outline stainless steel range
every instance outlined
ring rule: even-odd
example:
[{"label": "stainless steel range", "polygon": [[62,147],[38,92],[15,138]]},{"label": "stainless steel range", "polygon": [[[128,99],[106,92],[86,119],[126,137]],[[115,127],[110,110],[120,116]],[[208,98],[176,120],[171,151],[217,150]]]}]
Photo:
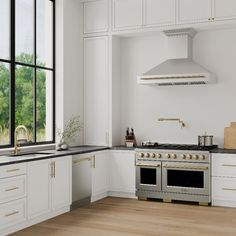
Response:
[{"label": "stainless steel range", "polygon": [[200,147],[196,145],[184,145],[162,144],[153,143],[151,146],[150,144],[136,149],[136,194],[140,200],[150,198],[163,199],[164,201],[171,202],[172,200],[195,201],[202,205],[208,205],[211,201],[211,188],[210,177],[211,165],[210,150],[216,148],[216,146],[208,147]]}]

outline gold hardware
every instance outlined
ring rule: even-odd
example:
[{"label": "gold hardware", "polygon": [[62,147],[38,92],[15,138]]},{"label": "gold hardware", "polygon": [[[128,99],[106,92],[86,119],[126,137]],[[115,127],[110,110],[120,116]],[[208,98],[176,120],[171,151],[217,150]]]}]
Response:
[{"label": "gold hardware", "polygon": [[215,20],[214,16],[212,19],[213,20]]},{"label": "gold hardware", "polygon": [[14,132],[14,155],[15,155],[19,154],[20,150],[20,146],[17,139],[17,134],[20,129],[23,129],[25,131],[27,142],[29,142],[29,132],[27,128],[23,125],[18,125],[20,126],[17,126]]},{"label": "gold hardware", "polygon": [[202,206],[208,206],[208,202],[199,202],[199,205]]},{"label": "gold hardware", "polygon": [[19,211],[16,211],[5,215],[5,217],[9,217],[13,215],[15,215],[19,213]]},{"label": "gold hardware", "polygon": [[184,169],[188,169],[192,170],[190,169],[195,170],[208,170],[208,169],[207,165],[206,167],[194,166],[184,166],[170,165],[164,165],[164,168],[171,168]]},{"label": "gold hardware", "polygon": [[228,188],[222,188],[222,190],[231,191],[236,191],[236,189]]},{"label": "gold hardware", "polygon": [[211,19],[212,18],[208,18],[209,22]]},{"label": "gold hardware", "polygon": [[14,188],[6,189],[5,192],[7,192],[13,191],[19,189],[19,187],[12,187]]},{"label": "gold hardware", "polygon": [[91,161],[91,157],[87,157],[89,158],[78,159],[80,160],[75,160],[74,159],[73,164],[77,164],[82,162],[85,161]]},{"label": "gold hardware", "polygon": [[53,167],[54,179],[56,175],[56,165],[54,160],[53,165]]},{"label": "gold hardware", "polygon": [[5,171],[9,173],[10,172],[15,172],[21,170],[19,169],[8,169],[10,170]]},{"label": "gold hardware", "polygon": [[159,118],[158,121],[175,121],[179,122],[179,124],[181,125],[181,129],[182,128],[186,127],[186,123],[182,120],[178,118]]},{"label": "gold hardware", "polygon": [[158,164],[147,164],[137,163],[136,166],[140,166],[149,167],[159,167],[162,165]]},{"label": "gold hardware", "polygon": [[224,164],[221,166],[226,167],[236,167],[236,165]]}]

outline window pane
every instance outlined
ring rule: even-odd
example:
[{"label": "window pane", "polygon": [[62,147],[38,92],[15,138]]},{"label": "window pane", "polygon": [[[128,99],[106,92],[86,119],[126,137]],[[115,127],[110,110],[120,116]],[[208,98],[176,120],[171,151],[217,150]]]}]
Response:
[{"label": "window pane", "polygon": [[3,59],[9,59],[10,57],[10,1],[8,0],[1,0],[0,13],[0,27],[1,31],[0,42],[0,58]]},{"label": "window pane", "polygon": [[6,145],[10,144],[10,68],[9,64],[4,63],[0,63],[0,145]]},{"label": "window pane", "polygon": [[37,14],[36,12],[37,20],[37,65],[43,66],[47,67],[52,68],[53,40],[53,2],[48,0],[37,0]]},{"label": "window pane", "polygon": [[37,109],[36,116],[37,121],[36,122],[37,131],[36,136],[37,142],[52,141],[53,139],[53,74],[51,71],[38,69],[37,71],[36,84],[36,104]]},{"label": "window pane", "polygon": [[15,31],[16,37],[16,61],[19,62],[23,62],[29,64],[33,64],[34,44],[34,0],[17,0],[16,3],[16,33]]},{"label": "window pane", "polygon": [[33,123],[34,114],[33,110],[34,106],[33,97],[33,79],[34,71],[32,68],[23,66],[17,66],[16,71],[16,75],[15,96],[15,126],[22,125],[24,125],[29,129],[30,137],[31,142],[33,139],[34,121]]}]

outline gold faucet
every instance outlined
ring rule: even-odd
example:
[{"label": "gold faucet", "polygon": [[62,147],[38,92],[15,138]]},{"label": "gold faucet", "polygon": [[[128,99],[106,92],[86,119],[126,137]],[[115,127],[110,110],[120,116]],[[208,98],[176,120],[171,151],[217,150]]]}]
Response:
[{"label": "gold faucet", "polygon": [[27,141],[28,143],[29,141],[29,132],[27,128],[23,125],[18,125],[20,126],[17,126],[14,132],[14,155],[18,155],[20,151],[20,144],[18,142],[17,135],[19,130],[22,129],[24,130],[26,135]]}]

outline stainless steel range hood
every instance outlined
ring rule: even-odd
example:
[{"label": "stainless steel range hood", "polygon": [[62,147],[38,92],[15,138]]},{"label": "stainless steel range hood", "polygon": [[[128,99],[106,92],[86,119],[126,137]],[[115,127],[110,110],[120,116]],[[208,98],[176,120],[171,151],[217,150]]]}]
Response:
[{"label": "stainless steel range hood", "polygon": [[207,84],[216,82],[216,79],[214,75],[202,66],[192,60],[192,40],[196,33],[194,29],[189,28],[183,29],[163,31],[168,38],[169,59],[160,64],[149,71],[138,77],[138,83],[141,84],[165,86],[172,85],[186,85]]}]

